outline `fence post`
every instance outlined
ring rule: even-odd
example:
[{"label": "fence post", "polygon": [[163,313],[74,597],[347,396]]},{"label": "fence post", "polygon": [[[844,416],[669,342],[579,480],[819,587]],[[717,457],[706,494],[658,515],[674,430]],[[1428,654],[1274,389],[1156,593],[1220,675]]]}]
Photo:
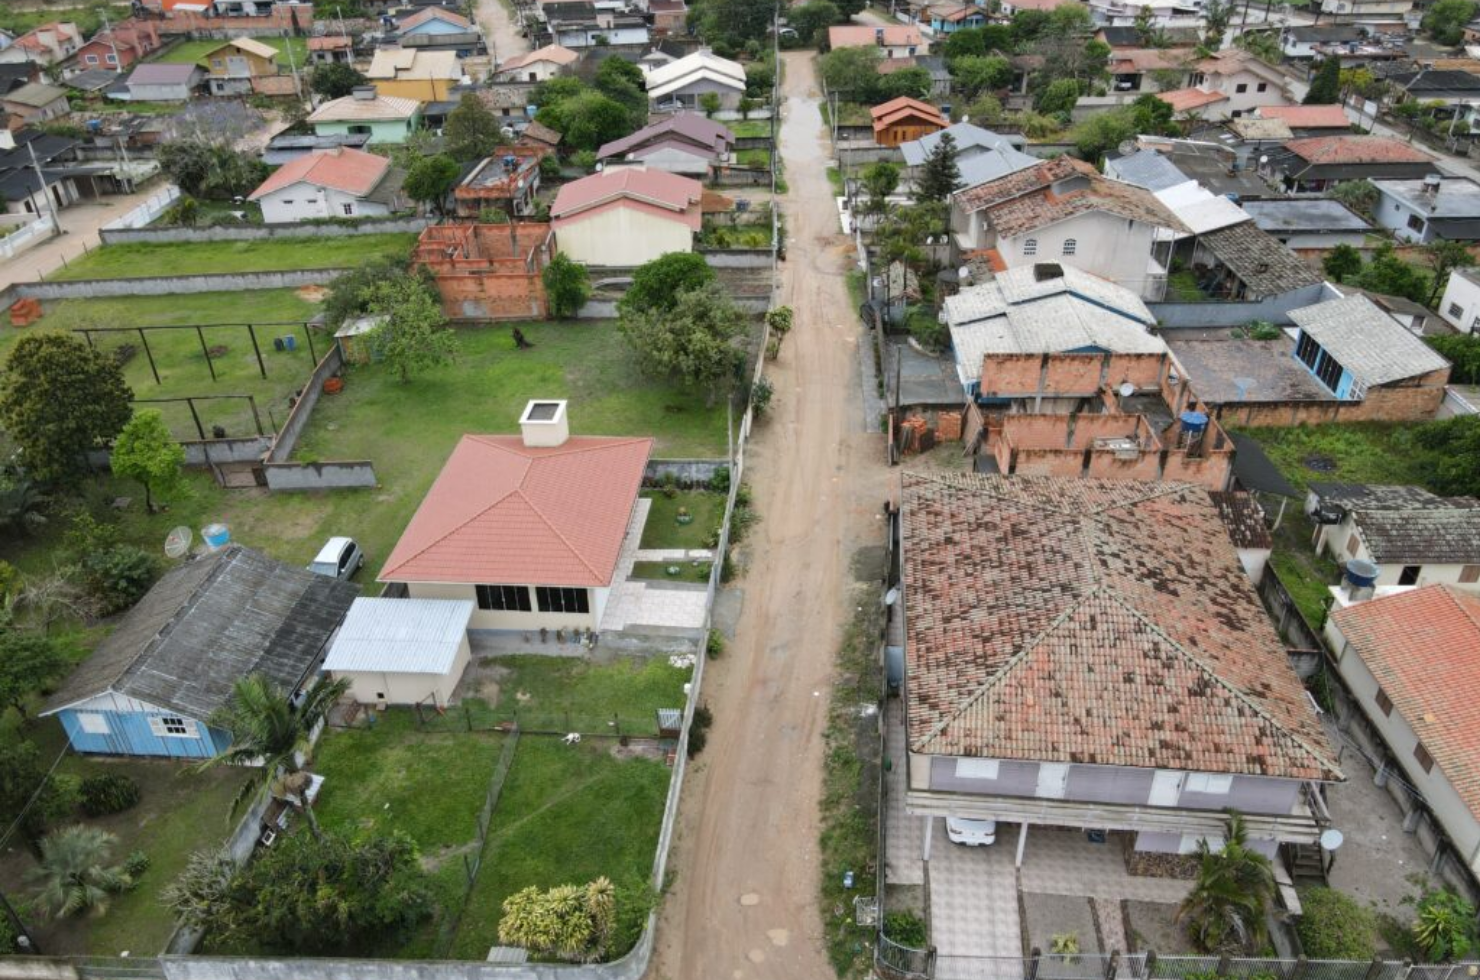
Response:
[{"label": "fence post", "polygon": [[1295,961],[1290,976],[1290,980],[1301,980],[1307,974],[1307,957],[1302,953]]},{"label": "fence post", "polygon": [[1365,980],[1379,980],[1385,967],[1384,961],[1379,957],[1374,955],[1365,975]]},{"label": "fence post", "polygon": [[1231,967],[1231,957],[1225,953],[1219,956],[1215,971],[1219,977],[1227,976]]},{"label": "fence post", "polygon": [[1107,959],[1104,974],[1104,980],[1115,980],[1119,963],[1120,953],[1119,949],[1113,949]]},{"label": "fence post", "polygon": [[1025,980],[1037,980],[1038,973],[1041,954],[1041,949],[1035,946],[1031,948]]},{"label": "fence post", "polygon": [[1157,955],[1155,950],[1147,950],[1145,954],[1143,974],[1146,980],[1150,980],[1154,976],[1154,972],[1157,962]]}]

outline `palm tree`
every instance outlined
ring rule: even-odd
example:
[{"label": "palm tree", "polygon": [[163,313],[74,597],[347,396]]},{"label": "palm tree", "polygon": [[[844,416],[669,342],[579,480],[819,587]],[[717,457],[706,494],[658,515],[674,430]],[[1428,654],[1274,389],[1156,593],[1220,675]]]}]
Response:
[{"label": "palm tree", "polygon": [[1270,859],[1248,847],[1244,820],[1237,811],[1228,810],[1225,844],[1215,851],[1203,840],[1198,845],[1199,866],[1193,890],[1179,907],[1176,917],[1178,922],[1186,921],[1190,936],[1207,952],[1234,952],[1257,948],[1266,938],[1266,912],[1274,892],[1275,886]]},{"label": "palm tree", "polygon": [[202,769],[223,763],[256,767],[257,776],[247,782],[232,804],[233,815],[248,800],[264,792],[280,798],[291,794],[297,797],[314,837],[323,838],[306,791],[309,781],[300,764],[298,756],[308,754],[311,732],[349,688],[349,681],[319,681],[307,693],[302,703],[295,708],[285,693],[262,674],[252,674],[235,682],[230,703],[212,718],[212,724],[230,731],[233,741],[228,750],[200,764]]},{"label": "palm tree", "polygon": [[132,883],[130,877],[120,869],[107,864],[116,836],[95,827],[73,825],[48,834],[40,843],[40,866],[29,873],[32,878],[43,883],[38,901],[55,917],[73,916],[86,910],[99,914],[105,911],[111,894],[124,890]]}]

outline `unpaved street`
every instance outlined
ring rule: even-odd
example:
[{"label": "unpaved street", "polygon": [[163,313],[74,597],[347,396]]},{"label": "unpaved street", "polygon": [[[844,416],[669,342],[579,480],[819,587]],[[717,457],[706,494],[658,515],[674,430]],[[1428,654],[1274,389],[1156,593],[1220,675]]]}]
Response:
[{"label": "unpaved street", "polygon": [[502,0],[476,0],[475,17],[488,45],[490,58],[497,64],[529,51],[531,47],[528,40],[520,34],[514,16]]},{"label": "unpaved street", "polygon": [[706,747],[686,786],[675,862],[677,879],[665,903],[651,976],[665,980],[744,980],[749,977],[824,980],[833,974],[820,942],[821,922],[817,906],[818,806],[825,711],[831,665],[845,619],[844,597],[851,585],[849,560],[856,547],[882,543],[881,506],[888,490],[879,434],[863,431],[856,355],[861,331],[844,287],[850,252],[838,226],[825,171],[828,156],[810,53],[784,55],[786,110],[780,150],[790,191],[783,202],[790,230],[789,259],[782,267],[782,300],[796,309],[796,325],[771,373],[777,397],[751,446],[747,469],[762,520],[745,547],[750,551],[739,628],[725,655],[710,665],[704,695],[716,718]]}]

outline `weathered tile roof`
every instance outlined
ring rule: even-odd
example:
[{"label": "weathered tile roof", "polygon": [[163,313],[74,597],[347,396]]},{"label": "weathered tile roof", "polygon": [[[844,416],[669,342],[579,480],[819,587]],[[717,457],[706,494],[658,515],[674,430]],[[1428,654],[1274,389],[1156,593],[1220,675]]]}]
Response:
[{"label": "weathered tile roof", "polygon": [[1292,129],[1316,129],[1320,128],[1349,129],[1352,124],[1346,116],[1343,108],[1338,105],[1300,105],[1298,106],[1261,106],[1255,110],[1257,118],[1282,121]]},{"label": "weathered tile roof", "polygon": [[1442,509],[1406,510],[1357,510],[1352,523],[1374,559],[1378,564],[1480,564],[1480,506],[1450,506]]},{"label": "weathered tile roof", "polygon": [[1145,189],[1105,178],[1087,163],[1063,155],[958,193],[956,200],[965,213],[988,210],[991,225],[1001,236],[1012,237],[1081,213],[1104,211],[1137,221],[1176,231],[1187,231],[1180,221]]},{"label": "weathered tile roof", "polygon": [[1379,136],[1353,136],[1314,137],[1287,142],[1285,149],[1313,165],[1399,163],[1433,163],[1433,157],[1401,141]]},{"label": "weathered tile roof", "polygon": [[1333,504],[1348,508],[1401,510],[1410,511],[1443,509],[1452,506],[1449,500],[1419,486],[1407,485],[1380,485],[1317,481],[1307,483],[1309,490],[1324,504]]},{"label": "weathered tile roof", "polygon": [[1262,509],[1251,493],[1235,491],[1210,491],[1209,496],[1215,506],[1232,542],[1237,548],[1260,549],[1272,549],[1272,538]]},{"label": "weathered tile roof", "polygon": [[1248,298],[1255,299],[1277,295],[1323,282],[1321,276],[1300,260],[1284,245],[1249,221],[1244,223],[1218,229],[1202,236],[1199,241],[1246,286]]},{"label": "weathered tile roof", "polygon": [[1290,311],[1289,318],[1359,380],[1370,387],[1428,374],[1449,367],[1449,362],[1364,295],[1350,296]]},{"label": "weathered tile roof", "polygon": [[912,752],[1329,780],[1343,779],[1330,745],[1204,489],[1187,484],[1033,477],[906,473],[902,497],[906,644],[907,731]]},{"label": "weathered tile roof", "polygon": [[1157,98],[1171,106],[1175,112],[1186,112],[1219,102],[1228,101],[1229,97],[1220,92],[1209,91],[1193,87],[1157,93]]},{"label": "weathered tile roof", "polygon": [[1332,620],[1468,808],[1480,817],[1480,596],[1451,587],[1435,585],[1355,604],[1332,612]]}]

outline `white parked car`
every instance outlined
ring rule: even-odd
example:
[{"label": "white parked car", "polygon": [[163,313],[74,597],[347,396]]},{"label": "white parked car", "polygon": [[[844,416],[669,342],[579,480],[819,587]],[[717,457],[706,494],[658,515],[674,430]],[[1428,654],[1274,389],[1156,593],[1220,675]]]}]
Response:
[{"label": "white parked car", "polygon": [[336,536],[329,539],[307,569],[313,573],[348,581],[363,565],[365,556],[353,538]]},{"label": "white parked car", "polygon": [[947,836],[950,841],[968,846],[985,846],[995,843],[996,829],[996,821],[991,819],[973,819],[948,817],[946,822]]}]

